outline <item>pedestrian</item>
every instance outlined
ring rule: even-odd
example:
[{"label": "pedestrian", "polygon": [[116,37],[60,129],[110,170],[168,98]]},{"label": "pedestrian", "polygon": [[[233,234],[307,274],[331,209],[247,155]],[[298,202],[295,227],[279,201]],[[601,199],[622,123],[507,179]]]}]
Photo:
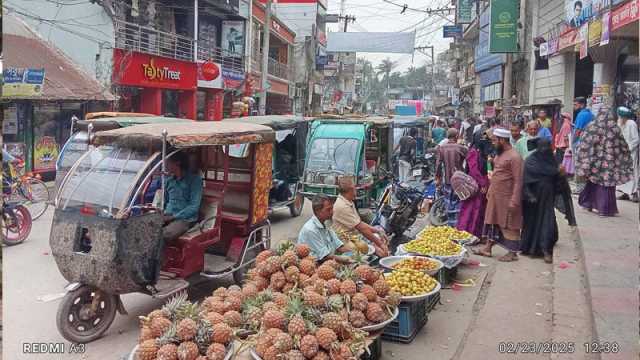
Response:
[{"label": "pedestrian", "polygon": [[522,255],[543,256],[546,263],[552,263],[552,254],[553,248],[558,239],[558,229],[555,214],[555,205],[556,193],[560,192],[558,186],[560,177],[564,175],[564,171],[558,164],[555,158],[549,140],[542,138],[536,138],[529,141],[534,150],[524,163],[523,190],[523,223],[521,247]]},{"label": "pedestrian", "polygon": [[555,157],[558,164],[562,164],[564,157],[566,151],[570,150],[570,137],[572,128],[571,119],[571,114],[564,112],[561,115],[563,123],[554,141],[555,149]]},{"label": "pedestrian", "polygon": [[615,193],[617,185],[621,185],[631,180],[633,170],[631,156],[628,146],[622,135],[622,131],[612,116],[608,112],[599,114],[597,118],[587,126],[581,134],[581,138],[576,151],[576,174],[584,178],[586,183],[579,197],[579,205],[590,211],[595,209],[600,216],[613,216],[618,213]]},{"label": "pedestrian", "polygon": [[478,238],[482,238],[482,234],[486,204],[486,195],[489,184],[489,180],[487,174],[487,165],[488,157],[490,153],[491,143],[486,133],[482,133],[481,136],[475,136],[467,155],[466,160],[466,173],[475,180],[479,189],[477,193],[461,202],[460,210],[457,225],[457,229],[469,232]]},{"label": "pedestrian", "polygon": [[398,161],[399,181],[404,182],[408,179],[413,165],[415,163],[416,157],[417,144],[416,139],[418,132],[416,128],[410,128],[408,135],[401,137],[398,144],[394,150],[394,153],[398,152]]},{"label": "pedestrian", "polygon": [[[588,124],[592,122],[594,117],[593,113],[586,107],[586,99],[583,97],[576,97],[574,101],[575,126],[573,134],[573,149],[576,149],[581,141],[582,135]],[[585,179],[576,175],[575,182],[576,185],[574,193],[578,194],[581,193],[585,185]],[[580,161],[574,152],[573,157],[574,164]]]},{"label": "pedestrian", "polygon": [[471,143],[471,138],[473,130],[473,129],[472,125],[470,121],[466,119],[464,119],[461,124],[460,126],[459,133],[459,138],[463,143],[467,145]]},{"label": "pedestrian", "polygon": [[462,171],[465,158],[467,154],[467,147],[457,143],[458,130],[452,128],[447,131],[447,138],[448,142],[439,146],[437,151],[436,164],[436,184],[441,186],[441,192],[445,199],[445,204],[447,211],[448,225],[452,227],[456,226],[458,212],[460,205],[459,199],[451,187],[451,177],[455,171]]},{"label": "pedestrian", "polygon": [[526,159],[529,154],[528,145],[527,145],[529,140],[537,137],[539,132],[540,124],[535,120],[530,120],[526,125],[526,131],[518,141],[516,142],[515,149],[522,159]]},{"label": "pedestrian", "polygon": [[521,157],[512,147],[509,141],[510,137],[510,131],[498,127],[493,133],[493,140],[497,155],[494,160],[493,171],[490,177],[490,184],[487,193],[487,204],[484,222],[485,224],[483,235],[488,240],[483,248],[473,250],[475,254],[488,257],[492,257],[492,248],[497,243],[506,249],[508,253],[497,260],[509,262],[518,260],[517,252],[520,248],[520,232],[522,225],[522,181],[523,161]]},{"label": "pedestrian", "polygon": [[511,132],[510,142],[512,147],[516,147],[517,142],[526,134],[521,130],[523,130],[523,126],[521,122],[519,121],[515,121],[511,123],[510,133]]},{"label": "pedestrian", "polygon": [[444,129],[444,125],[443,121],[438,119],[436,122],[435,126],[432,131],[432,137],[434,144],[438,144],[445,139],[446,139],[446,130]]},{"label": "pedestrian", "polygon": [[552,122],[550,116],[549,118],[545,109],[539,109],[537,116],[537,119],[540,124],[541,127],[544,128],[551,129],[552,125]]},{"label": "pedestrian", "polygon": [[617,108],[618,120],[618,124],[622,131],[623,136],[628,146],[632,160],[633,174],[632,179],[626,183],[617,187],[617,190],[623,193],[618,199],[625,200],[631,200],[637,203],[638,199],[637,189],[638,191],[638,179],[640,175],[640,138],[638,132],[638,127],[635,121],[630,118],[634,115],[629,108],[621,106]]}]

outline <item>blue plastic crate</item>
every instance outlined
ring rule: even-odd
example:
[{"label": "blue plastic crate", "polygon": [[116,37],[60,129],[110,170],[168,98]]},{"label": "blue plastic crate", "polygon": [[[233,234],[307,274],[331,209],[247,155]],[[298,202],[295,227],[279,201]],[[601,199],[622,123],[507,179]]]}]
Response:
[{"label": "blue plastic crate", "polygon": [[455,279],[457,275],[458,268],[457,266],[451,269],[447,269],[446,267],[442,267],[438,272],[436,276],[437,281],[441,284],[442,287],[448,286],[448,285],[452,284]]},{"label": "blue plastic crate", "polygon": [[403,302],[398,306],[399,314],[397,318],[384,328],[382,339],[390,341],[408,343],[412,341],[416,335],[428,321],[428,312],[427,307],[429,298],[418,302]]}]

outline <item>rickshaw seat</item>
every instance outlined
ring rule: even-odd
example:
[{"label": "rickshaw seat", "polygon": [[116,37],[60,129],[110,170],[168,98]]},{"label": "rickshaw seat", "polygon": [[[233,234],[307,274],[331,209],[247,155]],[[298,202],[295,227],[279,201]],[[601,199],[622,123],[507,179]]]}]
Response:
[{"label": "rickshaw seat", "polygon": [[223,219],[231,222],[241,224],[245,223],[248,219],[248,213],[244,213],[236,212],[229,210],[223,210],[222,213]]}]

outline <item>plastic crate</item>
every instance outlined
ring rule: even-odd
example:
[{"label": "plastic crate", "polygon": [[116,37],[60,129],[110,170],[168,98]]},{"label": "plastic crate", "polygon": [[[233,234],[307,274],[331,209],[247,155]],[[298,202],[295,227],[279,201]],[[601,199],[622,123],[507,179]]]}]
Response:
[{"label": "plastic crate", "polygon": [[447,269],[446,267],[443,267],[438,271],[437,278],[438,281],[443,287],[452,284],[454,280],[455,280],[457,275],[458,268],[457,266],[451,269]]},{"label": "plastic crate", "polygon": [[384,340],[396,342],[409,343],[414,339],[417,334],[426,324],[428,320],[428,312],[427,307],[429,298],[424,300],[416,302],[403,302],[398,306],[399,314],[397,318],[384,328],[382,336]]},{"label": "plastic crate", "polygon": [[425,306],[427,310],[427,312],[431,312],[435,307],[436,305],[440,303],[440,292],[437,292],[436,294],[429,296],[426,300],[426,304]]},{"label": "plastic crate", "polygon": [[364,354],[360,356],[360,360],[378,360],[381,358],[382,354],[382,341],[380,336],[379,336],[375,338],[375,339],[369,346],[369,353],[364,352]]}]

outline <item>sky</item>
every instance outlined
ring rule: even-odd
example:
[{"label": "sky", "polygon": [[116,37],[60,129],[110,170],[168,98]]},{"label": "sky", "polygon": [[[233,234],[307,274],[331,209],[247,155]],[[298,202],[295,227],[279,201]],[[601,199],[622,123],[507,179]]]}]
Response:
[{"label": "sky", "polygon": [[[442,26],[452,24],[436,14],[429,15],[423,12],[413,11],[408,9],[401,15],[402,8],[382,0],[344,0],[345,14],[356,17],[356,21],[348,24],[348,32],[377,32],[416,31],[416,47],[423,46],[435,46],[435,55],[447,49],[451,40],[442,38]],[[413,55],[407,54],[358,53],[358,57],[364,57],[371,61],[375,66],[387,57],[397,63],[395,71],[404,71],[411,66],[421,66],[431,62],[430,58],[417,51]],[[452,5],[450,0],[388,0],[398,4],[405,4],[414,9],[441,8]],[[337,0],[329,0],[327,14],[339,14],[341,2]],[[340,24],[327,24],[328,31],[342,31],[342,23]],[[453,21],[454,17],[453,12],[449,15],[444,17]],[[426,50],[429,54],[431,50]]]}]

